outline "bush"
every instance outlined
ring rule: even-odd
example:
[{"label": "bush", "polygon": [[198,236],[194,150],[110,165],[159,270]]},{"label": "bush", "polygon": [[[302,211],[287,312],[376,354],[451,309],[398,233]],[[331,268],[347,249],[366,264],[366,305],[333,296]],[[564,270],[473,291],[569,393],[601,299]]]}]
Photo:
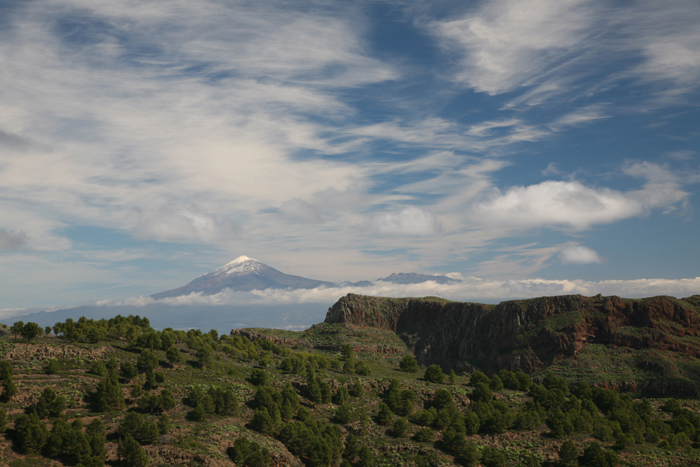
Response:
[{"label": "bush", "polygon": [[125,438],[120,440],[118,446],[118,454],[125,464],[131,467],[145,467],[150,464],[151,460],[146,453],[141,447],[139,443],[130,436],[127,435]]},{"label": "bush", "polygon": [[104,362],[99,360],[94,362],[91,366],[89,373],[99,376],[105,376],[107,373],[107,368]]},{"label": "bush", "polygon": [[341,424],[345,424],[350,422],[352,414],[349,404],[341,404],[336,410],[334,418],[334,422]]},{"label": "bush", "polygon": [[409,425],[406,419],[402,418],[398,418],[394,423],[392,427],[391,434],[394,438],[405,437],[408,431]]},{"label": "bush", "polygon": [[470,397],[472,401],[489,402],[493,397],[493,393],[486,384],[482,383],[477,383]]},{"label": "bush", "polygon": [[410,373],[414,373],[418,371],[418,365],[416,360],[414,356],[410,355],[405,355],[399,363],[399,367],[401,371]]},{"label": "bush", "polygon": [[437,365],[430,365],[426,370],[423,378],[427,381],[438,384],[442,384],[444,380],[444,374],[441,367]]},{"label": "bush", "polygon": [[481,383],[486,384],[486,385],[490,384],[490,380],[483,372],[479,371],[475,371],[471,376],[469,381],[469,385],[472,386],[476,386],[476,384]]},{"label": "bush", "polygon": [[481,462],[484,467],[506,467],[506,459],[504,454],[496,448],[491,446],[486,446],[482,452]]},{"label": "bush", "polygon": [[40,418],[57,418],[61,416],[61,414],[65,407],[65,398],[57,395],[54,389],[50,387],[46,387],[42,392],[36,404],[28,408],[30,412],[34,411]]},{"label": "bush", "polygon": [[619,463],[619,459],[617,455],[609,451],[604,450],[602,446],[597,442],[593,442],[585,448],[578,465],[586,467],[616,467]]},{"label": "bush", "polygon": [[380,403],[378,415],[374,418],[377,424],[385,426],[389,424],[393,418],[393,414],[388,405],[384,403]]},{"label": "bush", "polygon": [[136,367],[132,363],[127,361],[122,361],[120,367],[120,376],[125,380],[123,381],[129,382],[133,379],[138,375],[138,371]]},{"label": "bush", "polygon": [[434,438],[434,433],[432,429],[425,427],[420,429],[416,432],[412,438],[414,441],[421,442],[433,442]]},{"label": "bush", "polygon": [[93,396],[97,412],[106,412],[110,410],[124,407],[125,403],[123,394],[116,373],[110,372],[104,380],[100,381]]},{"label": "bush", "polygon": [[269,374],[263,369],[253,369],[249,378],[249,380],[252,384],[256,386],[265,385],[269,383],[270,379]]},{"label": "bush", "polygon": [[369,366],[366,362],[357,362],[354,369],[356,374],[363,376],[368,376],[371,374],[371,370]]},{"label": "bush", "polygon": [[57,359],[50,359],[45,368],[45,373],[51,375],[58,374],[61,370],[61,366]]},{"label": "bush", "polygon": [[166,353],[166,357],[169,362],[174,366],[177,362],[178,363],[182,361],[182,356],[179,350],[176,346],[173,345],[167,349]]},{"label": "bush", "polygon": [[559,465],[563,467],[572,467],[578,465],[578,461],[579,451],[577,446],[574,442],[570,440],[565,440],[562,444],[559,450],[558,454],[560,460]]},{"label": "bush", "polygon": [[20,452],[27,454],[33,454],[41,452],[48,439],[49,433],[46,427],[34,412],[29,415],[20,415],[15,420],[15,430],[19,444]]},{"label": "bush", "polygon": [[502,381],[499,376],[495,375],[491,378],[491,381],[489,387],[490,389],[496,392],[500,391],[503,389],[504,385]]},{"label": "bush", "polygon": [[140,373],[145,373],[149,371],[154,371],[158,366],[158,358],[152,351],[148,349],[141,350],[141,352],[137,360],[137,367]]},{"label": "bush", "polygon": [[258,443],[252,442],[244,438],[239,438],[234,442],[234,446],[227,448],[227,454],[231,460],[237,465],[252,467],[268,467],[271,463],[271,457],[268,450],[266,448],[262,448]]}]

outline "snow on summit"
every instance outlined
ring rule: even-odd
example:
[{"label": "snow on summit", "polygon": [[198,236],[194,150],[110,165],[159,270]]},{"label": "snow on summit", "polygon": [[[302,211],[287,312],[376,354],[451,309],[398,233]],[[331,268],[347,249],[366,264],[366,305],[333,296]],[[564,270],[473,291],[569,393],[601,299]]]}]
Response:
[{"label": "snow on summit", "polygon": [[219,275],[223,274],[232,275],[242,275],[261,271],[265,265],[261,262],[255,259],[242,255],[232,261],[206,274],[207,275]]}]

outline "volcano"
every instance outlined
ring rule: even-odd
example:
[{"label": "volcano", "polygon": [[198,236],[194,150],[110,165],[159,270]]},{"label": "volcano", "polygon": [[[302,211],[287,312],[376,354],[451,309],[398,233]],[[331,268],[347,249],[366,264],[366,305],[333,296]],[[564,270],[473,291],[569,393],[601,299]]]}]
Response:
[{"label": "volcano", "polygon": [[181,287],[152,295],[151,298],[158,299],[187,295],[200,292],[206,295],[213,295],[227,288],[233,291],[246,291],[266,289],[270,288],[277,289],[310,289],[322,286],[333,286],[335,283],[304,278],[299,276],[289,275],[279,271],[255,259],[243,255],[226,264],[195,279],[186,285]]}]

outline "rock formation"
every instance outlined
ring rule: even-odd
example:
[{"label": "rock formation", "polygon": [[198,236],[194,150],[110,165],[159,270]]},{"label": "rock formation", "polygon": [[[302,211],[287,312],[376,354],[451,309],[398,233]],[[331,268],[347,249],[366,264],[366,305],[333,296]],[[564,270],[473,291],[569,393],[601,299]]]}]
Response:
[{"label": "rock formation", "polygon": [[437,363],[458,368],[478,367],[491,373],[503,368],[535,373],[560,362],[571,367],[585,365],[584,358],[593,358],[589,366],[598,364],[587,350],[595,349],[604,353],[611,349],[625,348],[630,350],[628,361],[633,361],[633,369],[620,366],[619,370],[633,372],[630,381],[616,383],[634,390],[643,386],[656,392],[668,392],[696,393],[700,376],[700,294],[682,300],[664,296],[636,300],[602,296],[586,297],[579,295],[548,297],[503,302],[497,305],[453,302],[433,297],[396,299],[348,294],[328,310],[325,322],[374,327],[395,331],[414,353],[421,364]]}]

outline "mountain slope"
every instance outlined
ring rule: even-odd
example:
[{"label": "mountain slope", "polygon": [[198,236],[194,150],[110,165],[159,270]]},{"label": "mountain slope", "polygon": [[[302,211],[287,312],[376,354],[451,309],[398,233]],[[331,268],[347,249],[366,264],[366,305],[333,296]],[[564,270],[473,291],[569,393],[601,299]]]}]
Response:
[{"label": "mountain slope", "polygon": [[257,260],[245,256],[241,256],[227,264],[195,279],[185,286],[152,295],[151,298],[158,299],[187,295],[194,292],[201,292],[205,295],[215,294],[227,288],[233,291],[247,291],[271,288],[280,289],[307,289],[322,286],[330,286],[334,283],[315,280],[283,273]]}]

